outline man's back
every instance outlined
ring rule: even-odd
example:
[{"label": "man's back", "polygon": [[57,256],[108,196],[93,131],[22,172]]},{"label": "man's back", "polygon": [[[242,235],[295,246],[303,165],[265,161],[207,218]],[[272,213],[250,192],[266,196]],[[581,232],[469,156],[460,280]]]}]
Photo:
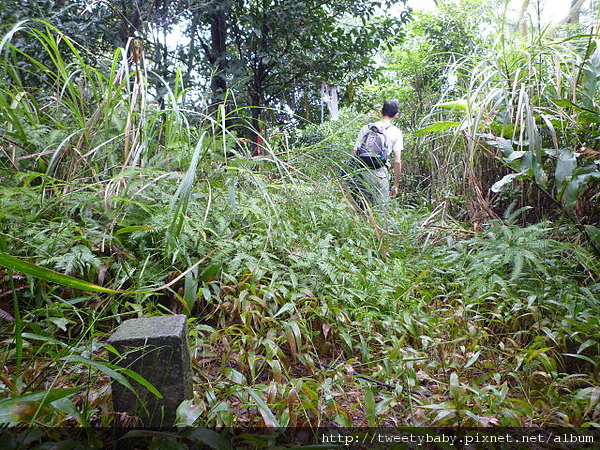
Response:
[{"label": "man's back", "polygon": [[366,124],[359,132],[354,149],[356,153],[363,143],[366,135],[369,131],[369,126],[374,125],[385,135],[387,151],[387,158],[388,160],[392,152],[395,154],[401,154],[403,147],[403,135],[400,129],[388,122],[381,120],[370,124]]}]

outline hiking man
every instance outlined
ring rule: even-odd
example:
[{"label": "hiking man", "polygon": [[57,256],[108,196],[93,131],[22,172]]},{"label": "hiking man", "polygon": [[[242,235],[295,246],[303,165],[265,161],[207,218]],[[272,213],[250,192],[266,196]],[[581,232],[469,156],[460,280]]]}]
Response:
[{"label": "hiking man", "polygon": [[[367,200],[370,205],[380,213],[385,215],[391,198],[395,198],[398,194],[398,189],[401,170],[401,155],[403,148],[403,133],[391,123],[398,117],[399,104],[394,100],[387,100],[383,105],[381,112],[381,120],[364,126],[359,132],[354,149],[354,155],[349,165],[352,171],[345,173],[345,179],[356,202],[363,212],[366,208],[363,199]],[[394,157],[393,168],[393,185],[390,192],[389,167],[389,158],[393,152]]]}]

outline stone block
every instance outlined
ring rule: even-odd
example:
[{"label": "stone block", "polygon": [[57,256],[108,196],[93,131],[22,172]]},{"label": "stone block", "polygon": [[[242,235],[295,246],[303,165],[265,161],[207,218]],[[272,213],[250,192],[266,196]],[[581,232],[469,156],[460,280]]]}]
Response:
[{"label": "stone block", "polygon": [[[117,328],[108,341],[119,353],[121,358],[111,353],[111,363],[130,369],[142,376],[163,395],[161,400],[137,382],[127,376],[137,395],[117,381],[112,380],[112,391],[114,412],[126,412],[140,419],[137,425],[151,427],[172,426],[176,419],[176,410],[182,401],[193,398],[191,362],[188,341],[186,315],[175,315],[147,318],[131,319],[124,322]],[[115,425],[124,425],[116,420]]]}]

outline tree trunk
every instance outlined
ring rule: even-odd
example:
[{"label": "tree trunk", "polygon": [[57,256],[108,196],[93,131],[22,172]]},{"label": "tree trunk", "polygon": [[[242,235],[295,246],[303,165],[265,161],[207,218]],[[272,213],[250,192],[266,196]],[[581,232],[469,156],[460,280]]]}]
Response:
[{"label": "tree trunk", "polygon": [[254,74],[251,97],[251,120],[253,148],[253,152],[256,154],[261,154],[261,147],[263,139],[261,127],[260,118],[264,102],[263,85],[266,74],[266,69],[262,61],[262,57],[259,56]]},{"label": "tree trunk", "polygon": [[183,78],[184,87],[188,89],[191,85],[192,75],[194,68],[195,61],[197,56],[197,49],[196,45],[197,37],[196,37],[198,28],[200,21],[200,17],[198,14],[194,14],[191,25],[189,29],[190,42],[189,47],[187,58],[187,63],[186,70],[185,74]]},{"label": "tree trunk", "polygon": [[251,108],[251,131],[253,136],[252,139],[253,154],[262,154],[261,146],[262,148],[263,139],[260,120],[261,108],[255,106],[261,104],[260,94],[256,92],[253,92],[252,97],[252,101],[253,105]]},{"label": "tree trunk", "polygon": [[565,18],[560,21],[561,24],[574,23],[580,23],[580,15],[581,9],[586,0],[571,0],[571,6],[569,12]]},{"label": "tree trunk", "polygon": [[224,101],[227,90],[227,81],[226,77],[227,71],[226,51],[227,37],[227,21],[225,11],[219,9],[214,11],[210,17],[211,39],[211,57],[214,70],[211,80],[212,107],[215,108]]},{"label": "tree trunk", "polygon": [[268,54],[268,44],[270,28],[268,22],[268,15],[269,11],[265,2],[263,4],[260,49],[259,54],[255,55],[253,67],[253,77],[251,98],[252,102],[251,107],[251,122],[253,137],[253,151],[256,155],[261,153],[261,147],[264,137],[262,134],[260,119],[261,113],[264,106],[264,85],[267,74],[267,67],[263,58]]}]

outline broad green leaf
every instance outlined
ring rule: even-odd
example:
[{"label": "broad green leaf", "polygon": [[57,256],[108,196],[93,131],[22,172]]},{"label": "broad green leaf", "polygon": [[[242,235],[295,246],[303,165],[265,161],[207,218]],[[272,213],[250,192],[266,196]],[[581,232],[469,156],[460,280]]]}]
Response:
[{"label": "broad green leaf", "polygon": [[386,397],[376,405],[375,410],[375,415],[387,414],[389,410],[390,405],[394,399],[393,397]]},{"label": "broad green leaf", "polygon": [[586,111],[586,109],[576,104],[569,100],[563,99],[559,100],[555,100],[554,102],[557,106],[574,108],[575,109],[581,111]]},{"label": "broad green leaf", "polygon": [[193,426],[196,421],[202,413],[202,408],[198,407],[198,405],[195,405],[193,400],[189,399],[190,400],[185,400],[178,406],[176,414],[177,414],[177,426]]},{"label": "broad green leaf", "polygon": [[514,180],[517,179],[521,179],[525,174],[525,172],[521,172],[517,173],[514,173],[506,175],[500,180],[495,183],[494,184],[491,188],[492,191],[497,193],[501,191],[504,187],[506,185],[510,183]]},{"label": "broad green leaf", "polygon": [[506,157],[513,153],[513,144],[512,140],[503,138],[504,137],[489,135],[484,135],[480,137],[484,137],[487,138],[486,144],[497,148],[501,150],[502,154]]},{"label": "broad green leaf", "polygon": [[439,103],[434,106],[442,108],[451,109],[466,110],[468,106],[468,103],[466,99],[458,99],[460,100],[448,101],[450,102]]},{"label": "broad green leaf", "polygon": [[198,290],[198,284],[197,280],[192,271],[190,271],[185,276],[183,300],[186,314],[190,315],[195,303]]},{"label": "broad green leaf", "polygon": [[545,347],[533,351],[530,353],[528,355],[525,359],[526,362],[528,362],[538,357],[540,355],[552,349],[549,347]]},{"label": "broad green leaf", "polygon": [[[158,438],[163,438],[176,440],[180,439],[180,434],[173,432],[160,431],[151,429],[135,429],[127,432],[121,439],[136,438],[151,438],[149,437]],[[148,448],[153,448],[152,446]]]},{"label": "broad green leaf", "polygon": [[64,331],[68,330],[66,326],[70,323],[72,323],[72,321],[68,319],[60,317],[50,317],[46,319],[46,320],[54,324],[63,331]]},{"label": "broad green leaf", "polygon": [[7,399],[0,400],[0,423],[6,424],[19,422],[19,418],[15,416],[17,410],[16,405],[24,403],[41,402],[40,406],[44,406],[62,398],[67,397],[74,394],[80,390],[80,388],[65,388],[63,389],[53,389],[26,394],[18,396],[11,397]]},{"label": "broad green leaf", "polygon": [[442,132],[447,130],[453,128],[460,126],[461,122],[453,121],[445,121],[441,122],[437,122],[424,128],[419,129],[414,135],[421,136],[430,132]]},{"label": "broad green leaf", "polygon": [[[574,208],[578,200],[580,192],[583,191],[591,179],[600,179],[600,172],[596,170],[592,172],[585,172],[573,177],[566,187],[563,194],[562,199],[567,210],[570,211]],[[586,167],[582,170],[588,170]]]},{"label": "broad green leaf", "polygon": [[271,369],[273,373],[273,377],[275,381],[276,382],[280,382],[278,381],[283,380],[283,371],[281,363],[277,360],[275,359],[271,359],[267,361],[267,362]]},{"label": "broad green leaf", "polygon": [[91,425],[87,421],[84,416],[75,406],[70,399],[66,397],[61,398],[56,400],[51,403],[51,406],[57,409],[57,410],[65,412],[77,419],[80,425],[88,427]]},{"label": "broad green leaf", "polygon": [[143,293],[138,291],[120,291],[107,288],[82,280],[50,270],[22,260],[8,254],[0,252],[0,265],[24,274],[53,283],[85,291],[109,293]]},{"label": "broad green leaf", "polygon": [[199,280],[203,282],[207,282],[212,279],[214,279],[215,275],[218,273],[221,268],[221,266],[216,264],[213,264],[204,269],[199,276]]},{"label": "broad green leaf", "polygon": [[564,149],[560,151],[555,171],[556,187],[557,195],[560,200],[565,187],[565,183],[572,178],[574,172],[577,167],[576,153],[569,149]]},{"label": "broad green leaf", "polygon": [[513,151],[506,157],[506,161],[509,162],[511,162],[521,158],[526,152],[527,151]]},{"label": "broad green leaf", "polygon": [[433,420],[433,423],[443,422],[442,421],[448,418],[454,418],[456,414],[454,410],[450,409],[451,410],[440,410],[440,411]]}]

